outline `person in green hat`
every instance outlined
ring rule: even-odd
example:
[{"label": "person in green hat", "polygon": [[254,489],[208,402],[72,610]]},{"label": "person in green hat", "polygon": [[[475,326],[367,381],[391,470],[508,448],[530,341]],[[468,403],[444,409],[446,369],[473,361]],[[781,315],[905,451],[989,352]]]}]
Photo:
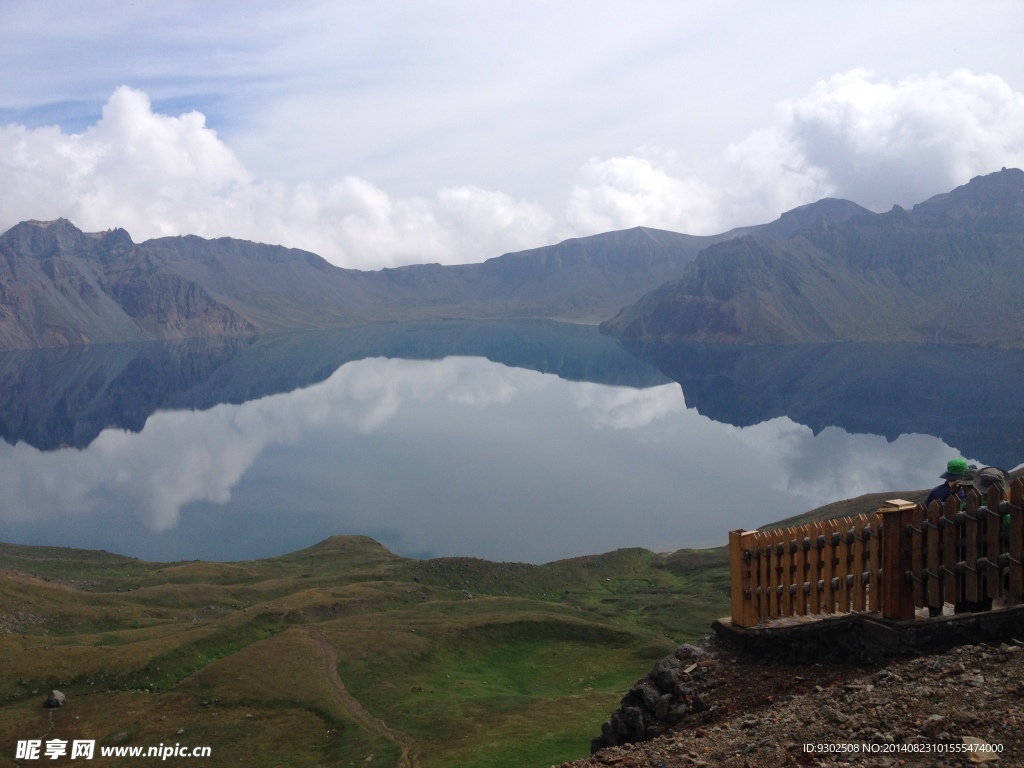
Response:
[{"label": "person in green hat", "polygon": [[[961,482],[969,471],[967,462],[961,458],[949,460],[945,471],[940,477],[945,481],[940,485],[931,490],[924,504],[926,509],[934,500],[943,505],[950,496],[956,496],[962,505],[966,497],[965,490],[961,486]],[[929,614],[933,617],[941,615],[943,611],[942,606],[929,606]],[[956,607],[964,607],[958,603]]]},{"label": "person in green hat", "polygon": [[960,486],[960,482],[968,469],[967,462],[961,458],[949,460],[946,471],[939,476],[944,479],[944,483],[932,489],[925,502],[926,508],[933,500],[943,504],[951,495],[956,495],[962,502],[965,498],[965,491]]}]

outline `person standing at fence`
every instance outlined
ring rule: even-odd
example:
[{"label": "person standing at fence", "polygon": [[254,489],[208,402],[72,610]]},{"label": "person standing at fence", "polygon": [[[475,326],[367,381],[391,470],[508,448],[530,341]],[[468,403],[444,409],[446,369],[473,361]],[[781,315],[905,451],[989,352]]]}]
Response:
[{"label": "person standing at fence", "polygon": [[[995,467],[983,467],[979,469],[972,466],[966,470],[960,481],[961,490],[965,493],[972,488],[980,497],[979,506],[986,506],[989,491],[993,488],[999,488],[1001,492],[1000,496],[1003,501],[1009,491],[1010,475],[1005,470]],[[980,600],[958,602],[954,607],[954,613],[961,613],[987,611],[992,608],[993,597],[984,597]],[[979,520],[979,536],[981,543],[980,557],[988,557],[987,544],[987,531],[989,525],[998,525],[999,521],[997,517],[990,514]],[[984,593],[989,573],[980,574],[981,589]]]},{"label": "person standing at fence", "polygon": [[[934,500],[943,505],[950,496],[956,496],[962,505],[966,497],[964,489],[960,485],[966,473],[972,472],[976,467],[969,468],[966,461],[961,458],[949,460],[945,473],[939,476],[945,481],[940,485],[932,489],[924,503],[926,509]],[[929,615],[935,617],[942,614],[942,608],[938,606],[929,606]],[[965,608],[961,603],[955,603],[955,608]]]},{"label": "person standing at fence", "polygon": [[951,495],[955,495],[962,501],[965,497],[965,491],[960,487],[960,483],[968,469],[967,463],[963,458],[950,460],[947,464],[947,470],[939,476],[946,482],[932,489],[925,502],[925,508],[935,500],[943,504]]}]

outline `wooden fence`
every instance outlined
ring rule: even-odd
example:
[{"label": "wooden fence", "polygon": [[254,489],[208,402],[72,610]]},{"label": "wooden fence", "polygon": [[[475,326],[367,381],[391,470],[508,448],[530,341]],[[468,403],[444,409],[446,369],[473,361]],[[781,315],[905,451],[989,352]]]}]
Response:
[{"label": "wooden fence", "polygon": [[899,499],[886,502],[878,512],[765,532],[730,531],[732,621],[736,626],[750,627],[767,618],[879,611],[886,618],[905,620],[914,618],[916,608],[941,609],[944,603],[985,605],[992,599],[1004,599],[1009,606],[1021,603],[1024,592],[1024,511],[1024,483],[1019,479],[1012,482],[1007,500],[997,487],[984,499],[973,490],[967,492],[965,509],[955,496],[942,505],[935,501],[928,508]]}]

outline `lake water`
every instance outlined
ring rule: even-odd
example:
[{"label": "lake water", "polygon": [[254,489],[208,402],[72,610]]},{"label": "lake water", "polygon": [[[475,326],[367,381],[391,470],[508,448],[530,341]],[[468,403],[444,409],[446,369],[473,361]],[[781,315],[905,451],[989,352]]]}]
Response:
[{"label": "lake water", "polygon": [[1024,460],[1018,416],[1020,353],[853,345],[791,348],[624,347],[589,327],[526,322],[398,325],[324,333],[167,344],[121,345],[0,355],[0,485],[0,539],[10,542],[98,548],[155,560],[256,558],[293,551],[335,534],[367,534],[397,553],[419,558],[454,554],[533,563],[639,545],[657,551],[725,544],[730,528],[752,528],[832,501],[869,492],[932,487],[948,459],[960,455],[1009,468]]}]

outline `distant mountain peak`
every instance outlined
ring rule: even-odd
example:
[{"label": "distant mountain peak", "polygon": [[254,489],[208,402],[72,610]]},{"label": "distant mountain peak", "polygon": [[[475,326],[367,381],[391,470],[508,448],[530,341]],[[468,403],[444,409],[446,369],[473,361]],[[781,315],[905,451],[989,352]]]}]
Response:
[{"label": "distant mountain peak", "polygon": [[873,212],[851,201],[839,198],[823,198],[817,201],[797,207],[783,213],[775,220],[767,224],[738,228],[725,234],[732,238],[749,235],[765,238],[782,240],[791,237],[802,229],[818,226],[823,222],[827,225],[841,223],[857,216],[874,216]]},{"label": "distant mountain peak", "polygon": [[[1024,279],[1024,170],[1007,169],[980,177],[907,210],[896,204],[886,213],[851,217],[837,225],[818,222],[801,230],[802,237],[766,241],[758,230],[753,240],[740,236],[705,249],[682,278],[653,291],[602,325],[603,330],[626,339],[729,343],[793,343],[851,341],[978,344],[1024,347],[1024,299],[1017,288]],[[814,205],[791,211],[797,218],[813,214]]]},{"label": "distant mountain peak", "polygon": [[976,176],[966,183],[947,193],[939,194],[913,207],[913,212],[924,215],[944,215],[956,218],[966,217],[1019,215],[1024,219],[1024,170],[1013,168],[1004,168],[997,172]]},{"label": "distant mountain peak", "polygon": [[89,246],[87,236],[67,219],[59,218],[51,221],[30,220],[19,223],[0,236],[0,243],[23,255],[32,255],[38,258],[43,258],[76,251]]}]

